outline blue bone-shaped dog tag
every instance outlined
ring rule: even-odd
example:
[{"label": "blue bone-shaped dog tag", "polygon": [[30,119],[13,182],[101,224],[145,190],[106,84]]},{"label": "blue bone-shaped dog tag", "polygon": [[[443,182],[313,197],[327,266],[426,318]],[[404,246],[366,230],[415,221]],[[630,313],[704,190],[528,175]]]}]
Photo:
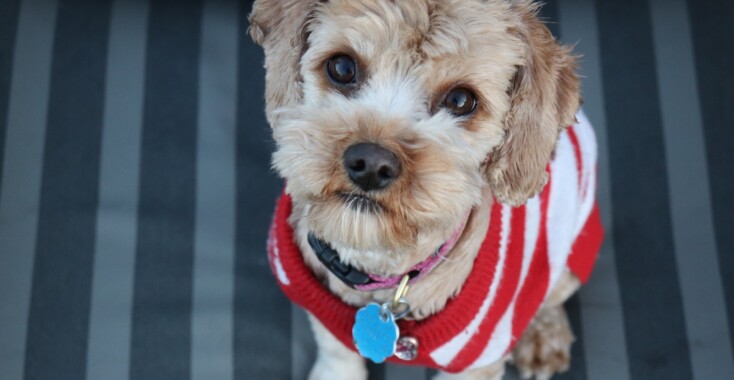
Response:
[{"label": "blue bone-shaped dog tag", "polygon": [[362,356],[371,360],[376,363],[381,363],[394,354],[399,334],[399,330],[392,313],[387,312],[385,319],[381,314],[381,305],[374,303],[370,303],[357,311],[355,323],[352,332],[355,345]]}]

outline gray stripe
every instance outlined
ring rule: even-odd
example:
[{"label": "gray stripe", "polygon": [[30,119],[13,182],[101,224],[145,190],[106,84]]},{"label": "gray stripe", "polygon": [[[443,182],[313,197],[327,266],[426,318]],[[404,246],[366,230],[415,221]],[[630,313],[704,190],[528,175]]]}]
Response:
[{"label": "gray stripe", "polygon": [[233,309],[234,259],[235,189],[235,133],[237,69],[238,19],[238,3],[224,0],[207,0],[203,10],[199,93],[196,206],[192,331],[192,359],[191,368],[193,380],[228,379],[233,378]]},{"label": "gray stripe", "polygon": [[621,302],[615,262],[614,246],[610,230],[613,218],[610,185],[610,167],[607,140],[608,133],[604,108],[599,47],[594,2],[581,0],[559,0],[559,12],[561,35],[565,43],[577,43],[575,51],[583,55],[580,73],[583,77],[584,109],[596,131],[598,143],[598,199],[603,222],[607,229],[607,237],[601,251],[591,280],[580,292],[584,346],[588,378],[592,380],[625,380],[630,379]]},{"label": "gray stripe", "polygon": [[419,379],[426,379],[426,369],[422,367],[411,366],[391,363],[387,363],[385,366],[385,380],[396,380]]},{"label": "gray stripe", "polygon": [[39,197],[47,116],[53,32],[55,28],[56,2],[51,0],[24,0],[21,5],[13,63],[6,135],[6,144],[0,205],[0,306],[0,379],[21,379],[23,374],[24,359],[36,234],[38,222]]},{"label": "gray stripe", "polygon": [[291,380],[306,380],[309,372],[316,359],[317,348],[306,312],[297,305],[292,304],[291,313],[291,324],[292,338],[291,355]]},{"label": "gray stripe", "polygon": [[138,189],[144,72],[144,61],[147,20],[147,0],[116,0],[112,11],[108,51],[99,190],[99,201],[89,333],[89,343],[86,376],[90,379],[128,379],[134,261],[135,253]]},{"label": "gray stripe", "polygon": [[709,181],[706,163],[702,121],[698,97],[689,22],[685,2],[681,0],[651,0],[651,13],[657,65],[658,85],[662,114],[672,220],[677,265],[681,288],[692,365],[695,378],[700,380],[734,378],[734,368],[717,254],[710,200]]}]

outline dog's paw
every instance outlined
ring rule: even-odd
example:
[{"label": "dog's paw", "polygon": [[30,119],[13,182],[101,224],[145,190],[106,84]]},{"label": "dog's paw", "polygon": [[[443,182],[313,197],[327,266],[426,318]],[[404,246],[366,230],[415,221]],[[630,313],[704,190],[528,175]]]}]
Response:
[{"label": "dog's paw", "polygon": [[366,380],[368,376],[367,369],[362,360],[339,360],[343,358],[323,357],[318,358],[310,372],[308,380],[331,380],[335,379],[354,380]]},{"label": "dog's paw", "polygon": [[523,336],[517,344],[513,352],[513,361],[523,379],[530,379],[534,377],[538,380],[548,380],[555,374],[567,371],[570,363],[570,348],[575,339],[571,331],[566,314],[562,306],[541,309],[535,317]]},{"label": "dog's paw", "polygon": [[502,380],[506,358],[503,359],[489,366],[474,369],[455,374],[440,372],[432,379],[434,380]]}]

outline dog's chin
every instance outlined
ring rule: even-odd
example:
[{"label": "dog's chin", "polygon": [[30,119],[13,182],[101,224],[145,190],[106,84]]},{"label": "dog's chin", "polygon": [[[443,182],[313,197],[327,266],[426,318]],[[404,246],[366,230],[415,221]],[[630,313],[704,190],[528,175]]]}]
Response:
[{"label": "dog's chin", "polygon": [[372,214],[375,215],[386,211],[380,202],[368,196],[362,194],[356,193],[343,192],[338,194],[338,198],[345,204],[346,208],[350,209],[352,212]]},{"label": "dog's chin", "polygon": [[466,217],[458,218],[448,223],[439,225],[429,221],[413,227],[405,218],[396,217],[394,211],[381,202],[363,194],[351,193],[339,193],[331,197],[310,201],[306,208],[305,219],[307,229],[339,252],[340,259],[344,262],[369,273],[384,275],[400,274],[424,259],[447,241],[452,232],[465,222]]},{"label": "dog's chin", "polygon": [[[383,239],[377,234],[369,231],[383,231],[374,226],[384,222],[379,219],[387,212],[380,203],[364,196],[340,195],[341,201],[324,204],[313,204],[309,216],[322,214],[341,213],[327,220],[318,219],[318,224],[310,223],[309,229],[339,253],[340,260],[364,272],[384,276],[400,275],[427,258],[450,239],[453,232],[463,228],[468,214],[443,228],[427,230],[419,230],[416,237],[404,245],[394,244],[394,238],[389,237],[390,230]],[[363,227],[338,230],[343,223],[358,223]]]},{"label": "dog's chin", "polygon": [[395,212],[379,201],[363,194],[342,192],[329,196],[310,200],[306,215],[306,221],[308,228],[325,241],[361,251],[392,251],[406,248],[414,245],[417,234],[417,228],[398,216]]}]

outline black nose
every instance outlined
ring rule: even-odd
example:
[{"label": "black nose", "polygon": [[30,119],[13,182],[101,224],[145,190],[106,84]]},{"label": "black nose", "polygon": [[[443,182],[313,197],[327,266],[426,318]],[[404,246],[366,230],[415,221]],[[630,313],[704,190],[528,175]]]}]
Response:
[{"label": "black nose", "polygon": [[392,152],[376,144],[370,143],[358,143],[347,148],[343,155],[343,160],[345,168],[352,182],[365,191],[377,190],[385,188],[399,176],[401,172],[401,165],[397,156]]}]

